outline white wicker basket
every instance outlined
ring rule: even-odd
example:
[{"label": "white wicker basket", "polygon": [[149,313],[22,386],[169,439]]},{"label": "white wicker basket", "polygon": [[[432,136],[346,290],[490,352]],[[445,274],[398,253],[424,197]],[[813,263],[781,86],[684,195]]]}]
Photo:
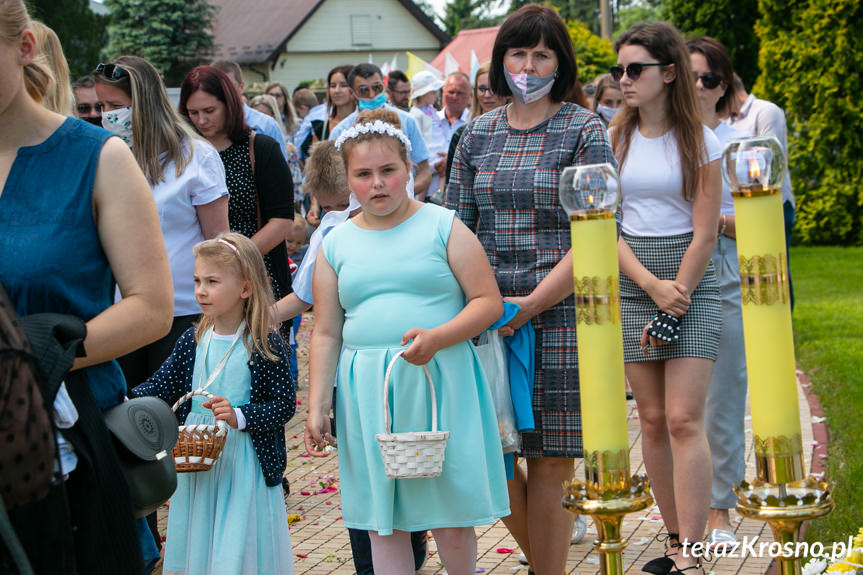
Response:
[{"label": "white wicker basket", "polygon": [[382,452],[387,478],[415,478],[440,476],[444,459],[446,444],[450,432],[438,430],[436,398],[435,389],[427,365],[423,367],[429,387],[432,410],[432,430],[426,431],[392,433],[388,401],[390,376],[395,363],[405,350],[401,350],[392,358],[385,373],[384,394],[385,433],[377,434],[376,439]]}]

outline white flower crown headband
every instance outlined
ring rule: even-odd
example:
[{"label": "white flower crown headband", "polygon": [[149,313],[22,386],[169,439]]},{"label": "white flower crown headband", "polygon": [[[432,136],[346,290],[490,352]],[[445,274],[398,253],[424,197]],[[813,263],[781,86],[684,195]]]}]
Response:
[{"label": "white flower crown headband", "polygon": [[408,153],[412,152],[412,147],[409,139],[401,130],[390,124],[376,119],[375,121],[352,126],[343,132],[336,140],[335,147],[340,150],[342,146],[347,140],[359,137],[360,135],[372,133],[385,135],[397,138],[403,143]]}]

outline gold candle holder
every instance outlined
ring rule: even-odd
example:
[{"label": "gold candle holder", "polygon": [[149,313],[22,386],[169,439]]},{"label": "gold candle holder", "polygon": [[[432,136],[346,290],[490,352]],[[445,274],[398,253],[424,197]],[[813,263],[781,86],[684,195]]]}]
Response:
[{"label": "gold candle holder", "polygon": [[560,202],[570,216],[578,342],[579,376],[584,452],[585,482],[572,480],[564,485],[563,507],[571,512],[592,516],[599,536],[593,545],[600,554],[600,571],[606,575],[623,575],[622,553],[627,544],[621,533],[622,520],[626,514],[647,508],[653,503],[646,477],[630,476],[625,398],[616,224],[614,219],[618,198],[618,179],[614,168],[608,164],[566,168],[560,176]]},{"label": "gold candle holder", "polygon": [[732,141],[726,146],[722,160],[723,177],[731,188],[735,206],[735,220],[740,271],[744,338],[758,480],[752,483],[743,482],[734,488],[738,498],[737,510],[742,516],[768,522],[776,540],[789,552],[776,557],[780,575],[799,575],[801,571],[796,546],[802,522],[827,514],[834,506],[831,496],[832,485],[805,476],[796,377],[781,189],[785,160],[780,144],[773,136]]}]

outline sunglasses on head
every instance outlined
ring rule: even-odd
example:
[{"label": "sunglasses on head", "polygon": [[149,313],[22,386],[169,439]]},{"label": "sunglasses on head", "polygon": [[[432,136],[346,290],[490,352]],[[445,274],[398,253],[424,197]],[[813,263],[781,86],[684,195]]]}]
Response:
[{"label": "sunglasses on head", "polygon": [[620,65],[610,66],[609,71],[613,79],[618,82],[623,78],[624,74],[632,81],[637,81],[639,78],[645,67],[654,66],[665,66],[669,64],[659,62],[643,63],[634,62],[627,65],[625,68]]},{"label": "sunglasses on head", "polygon": [[696,84],[700,78],[703,87],[706,89],[714,89],[721,83],[722,79],[718,74],[708,73],[700,75],[696,73],[693,73]]},{"label": "sunglasses on head", "polygon": [[104,77],[111,80],[119,80],[130,75],[128,71],[116,64],[109,64],[99,63],[96,68],[96,74],[102,75]]},{"label": "sunglasses on head", "polygon": [[371,84],[371,88],[367,85],[362,85],[357,88],[356,91],[360,96],[365,97],[372,94],[377,95],[383,92],[384,88],[383,84],[379,83]]}]

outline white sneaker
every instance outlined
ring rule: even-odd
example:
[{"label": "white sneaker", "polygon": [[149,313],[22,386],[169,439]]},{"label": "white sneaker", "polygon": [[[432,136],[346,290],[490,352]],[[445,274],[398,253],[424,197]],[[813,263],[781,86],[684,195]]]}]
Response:
[{"label": "white sneaker", "polygon": [[576,516],[571,537],[571,544],[575,544],[580,542],[584,537],[586,533],[587,529],[587,525],[584,518],[580,515],[576,515]]},{"label": "white sneaker", "polygon": [[529,565],[529,563],[524,553],[520,553],[517,558],[520,564],[525,565]]}]

